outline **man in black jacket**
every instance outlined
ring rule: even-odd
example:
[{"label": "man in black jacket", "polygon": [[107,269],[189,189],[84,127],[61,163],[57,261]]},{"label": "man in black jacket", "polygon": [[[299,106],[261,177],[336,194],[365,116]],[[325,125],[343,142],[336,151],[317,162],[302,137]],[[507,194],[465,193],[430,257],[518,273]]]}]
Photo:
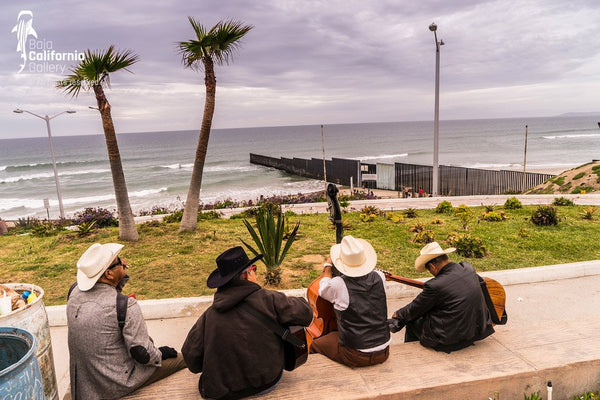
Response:
[{"label": "man in black jacket", "polygon": [[194,373],[202,372],[199,381],[199,391],[202,397],[214,399],[237,399],[261,393],[274,387],[280,380],[284,366],[284,353],[282,339],[269,329],[255,316],[247,312],[246,307],[251,307],[281,325],[310,325],[313,316],[311,308],[303,298],[289,297],[282,293],[261,288],[256,279],[254,262],[260,259],[262,255],[250,260],[242,248],[238,246],[225,251],[216,259],[217,267],[208,278],[207,283],[208,288],[217,288],[212,306],[205,311],[189,332],[182,349],[182,353],[189,370]]},{"label": "man in black jacket", "polygon": [[427,270],[435,277],[425,282],[423,291],[410,303],[394,313],[390,325],[391,332],[396,332],[406,325],[405,342],[415,341],[419,340],[422,345],[440,351],[450,352],[464,348],[494,333],[490,316],[483,296],[478,277],[470,264],[465,262],[459,264],[451,262],[447,254],[454,252],[455,248],[442,249],[436,241],[424,246],[415,262],[415,269],[420,272]]}]

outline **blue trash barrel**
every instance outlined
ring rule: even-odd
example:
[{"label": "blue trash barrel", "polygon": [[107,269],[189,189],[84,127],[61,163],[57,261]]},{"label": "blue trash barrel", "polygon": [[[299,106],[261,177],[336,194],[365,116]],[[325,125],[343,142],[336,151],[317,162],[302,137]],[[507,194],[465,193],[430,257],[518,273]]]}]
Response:
[{"label": "blue trash barrel", "polygon": [[0,399],[22,399],[45,400],[42,378],[37,359],[35,355],[36,342],[34,336],[29,332],[20,328],[8,327],[0,327]]}]

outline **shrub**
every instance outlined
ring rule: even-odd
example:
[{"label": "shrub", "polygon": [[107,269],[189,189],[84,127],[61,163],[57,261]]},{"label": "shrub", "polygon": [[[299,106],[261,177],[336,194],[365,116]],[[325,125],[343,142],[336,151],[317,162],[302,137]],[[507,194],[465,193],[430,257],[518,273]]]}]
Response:
[{"label": "shrub", "polygon": [[180,209],[175,211],[170,214],[163,217],[163,222],[168,223],[174,223],[181,222],[183,214],[184,209]]},{"label": "shrub", "polygon": [[564,185],[565,181],[565,178],[561,176],[562,177],[558,177],[553,180],[551,180],[553,183],[559,186],[560,186]]},{"label": "shrub", "polygon": [[582,192],[587,190],[587,188],[586,187],[576,186],[576,187],[572,189],[570,193],[573,194],[578,194],[582,193]]},{"label": "shrub", "polygon": [[404,219],[403,215],[399,213],[389,212],[387,212],[386,215],[386,219],[391,221],[394,223],[399,223],[403,221]]},{"label": "shrub", "polygon": [[40,220],[34,217],[29,217],[25,218],[19,218],[16,225],[19,228],[30,229],[40,224]]},{"label": "shrub", "polygon": [[94,230],[96,223],[96,221],[91,221],[87,222],[83,222],[78,225],[78,236],[83,237],[88,235],[92,233]]},{"label": "shrub", "polygon": [[437,218],[436,218],[431,221],[432,224],[441,225],[445,224],[444,223],[443,221]]},{"label": "shrub", "polygon": [[593,220],[594,219],[594,215],[598,209],[595,207],[590,206],[585,209],[584,212],[580,213],[582,215],[582,219],[591,220]]},{"label": "shrub", "polygon": [[375,220],[376,216],[375,214],[371,213],[370,214],[366,213],[360,213],[359,218],[360,221],[363,222],[372,222]]},{"label": "shrub", "polygon": [[483,205],[482,203],[482,205],[484,208],[486,212],[490,212],[495,211],[496,206],[494,204],[490,205]]},{"label": "shrub", "polygon": [[57,233],[57,231],[51,221],[45,221],[36,225],[31,228],[32,234],[33,236],[40,237],[47,236],[51,236]]},{"label": "shrub", "polygon": [[209,211],[201,212],[198,213],[198,221],[203,220],[209,220],[218,219],[222,216],[216,211],[212,210]]},{"label": "shrub", "polygon": [[372,214],[376,216],[381,214],[381,210],[374,206],[365,206],[359,211],[363,214],[371,215]]},{"label": "shrub", "polygon": [[556,208],[549,206],[540,206],[532,213],[531,220],[534,224],[539,226],[543,226],[558,225],[558,218]]},{"label": "shrub", "polygon": [[467,233],[459,233],[453,232],[448,235],[447,241],[449,245],[456,248],[458,254],[464,257],[469,257],[480,258],[484,257],[487,251],[482,241],[479,237],[474,237]]},{"label": "shrub", "polygon": [[416,209],[412,208],[407,208],[407,209],[403,211],[403,213],[404,217],[409,218],[416,218],[418,215]]},{"label": "shrub", "polygon": [[521,209],[523,206],[521,202],[515,197],[509,197],[504,204],[504,208],[508,210],[517,209]]},{"label": "shrub", "polygon": [[425,229],[423,230],[415,233],[412,240],[414,243],[425,244],[432,242],[435,240],[435,235],[433,231],[431,230]]},{"label": "shrub", "polygon": [[585,174],[585,172],[581,172],[577,174],[573,177],[573,180],[577,180],[582,178]]},{"label": "shrub", "polygon": [[96,221],[96,227],[100,228],[114,226],[118,226],[118,220],[114,217],[113,212],[106,209],[100,207],[96,208],[89,207],[84,209],[83,211],[79,211],[74,214],[73,222],[78,225],[82,223],[88,223],[92,221]]},{"label": "shrub", "polygon": [[495,211],[490,211],[483,214],[481,218],[482,220],[490,222],[497,222],[504,221],[506,218],[505,213],[501,210],[497,212]]},{"label": "shrub", "polygon": [[452,205],[449,201],[443,201],[439,203],[435,209],[435,212],[438,213],[451,213],[454,211],[454,207]]},{"label": "shrub", "polygon": [[573,206],[575,205],[573,201],[567,198],[563,197],[558,197],[553,200],[552,205],[557,206]]},{"label": "shrub", "polygon": [[415,224],[408,229],[410,232],[417,233],[421,232],[425,230],[426,230],[426,226],[420,221]]},{"label": "shrub", "polygon": [[468,225],[473,218],[475,217],[473,211],[467,206],[463,204],[455,208],[455,216],[461,221],[462,227],[462,228],[466,230],[468,229]]}]

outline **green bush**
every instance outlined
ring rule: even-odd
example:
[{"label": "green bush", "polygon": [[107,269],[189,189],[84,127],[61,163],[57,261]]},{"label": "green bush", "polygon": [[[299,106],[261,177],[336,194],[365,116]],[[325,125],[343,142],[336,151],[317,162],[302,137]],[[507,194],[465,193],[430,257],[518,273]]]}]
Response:
[{"label": "green bush", "polygon": [[577,180],[583,178],[581,177],[585,176],[585,172],[581,172],[577,174],[573,177],[573,180]]},{"label": "green bush", "polygon": [[557,213],[556,208],[549,206],[540,206],[532,213],[531,220],[534,224],[540,226],[544,226],[557,225],[559,220]]},{"label": "green bush", "polygon": [[377,216],[381,214],[381,210],[375,206],[364,206],[360,211],[362,214],[371,215]]},{"label": "green bush", "polygon": [[505,213],[501,210],[499,211],[490,211],[483,214],[481,218],[482,220],[492,222],[500,222],[505,220],[506,218]]},{"label": "green bush", "polygon": [[583,192],[581,191],[586,191],[587,189],[586,187],[576,186],[576,187],[572,189],[570,193],[573,194],[579,194]]},{"label": "green bush", "polygon": [[567,198],[563,197],[558,197],[553,200],[552,205],[557,206],[573,206],[575,205],[573,201]]},{"label": "green bush", "polygon": [[404,217],[409,218],[416,218],[418,215],[416,209],[412,208],[407,208],[407,209],[403,211],[403,213]]},{"label": "green bush", "polygon": [[180,209],[175,211],[170,214],[163,217],[163,222],[170,223],[174,223],[181,222],[183,214],[184,209]]},{"label": "green bush", "polygon": [[521,209],[523,206],[519,199],[515,197],[509,197],[504,204],[504,208],[508,210],[519,209]]},{"label": "green bush", "polygon": [[483,258],[486,254],[487,250],[482,241],[479,237],[474,237],[467,233],[459,233],[453,232],[448,235],[447,241],[451,247],[455,247],[458,254],[464,257]]},{"label": "green bush", "polygon": [[439,203],[435,209],[435,212],[438,213],[451,213],[454,211],[454,207],[452,205],[449,201],[443,201]]},{"label": "green bush", "polygon": [[462,204],[455,208],[455,215],[461,222],[463,229],[467,230],[470,222],[475,216],[471,208],[463,204]]},{"label": "green bush", "polygon": [[565,178],[561,176],[562,177],[558,177],[553,180],[551,180],[553,183],[559,186],[560,186],[564,185],[565,181]]},{"label": "green bush", "polygon": [[435,239],[435,235],[434,231],[427,229],[414,233],[413,240],[414,243],[425,244],[433,242]]},{"label": "green bush", "polygon": [[216,211],[212,210],[211,211],[199,212],[198,215],[198,221],[203,220],[209,220],[218,219],[222,216]]}]

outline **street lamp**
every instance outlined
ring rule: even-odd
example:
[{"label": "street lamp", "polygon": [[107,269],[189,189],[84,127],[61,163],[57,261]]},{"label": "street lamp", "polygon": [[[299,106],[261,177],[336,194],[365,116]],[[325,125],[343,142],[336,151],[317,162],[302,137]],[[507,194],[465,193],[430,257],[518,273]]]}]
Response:
[{"label": "street lamp", "polygon": [[56,187],[61,219],[65,218],[60,186],[56,164],[50,125],[50,120],[56,117],[65,113],[72,114],[76,112],[75,110],[67,110],[59,113],[51,117],[47,115],[43,116],[34,113],[27,110],[15,109],[14,112],[19,114],[26,113],[30,114],[46,121],[47,131],[48,136],[50,145],[50,149]]},{"label": "street lamp", "polygon": [[439,82],[440,60],[440,46],[444,45],[443,40],[438,41],[437,36],[437,25],[433,23],[429,25],[429,30],[433,32],[435,41],[436,51],[436,63],[435,86],[435,100],[434,123],[434,141],[433,158],[432,191],[432,196],[434,197],[438,195],[439,185],[439,156],[438,152],[439,144]]}]

